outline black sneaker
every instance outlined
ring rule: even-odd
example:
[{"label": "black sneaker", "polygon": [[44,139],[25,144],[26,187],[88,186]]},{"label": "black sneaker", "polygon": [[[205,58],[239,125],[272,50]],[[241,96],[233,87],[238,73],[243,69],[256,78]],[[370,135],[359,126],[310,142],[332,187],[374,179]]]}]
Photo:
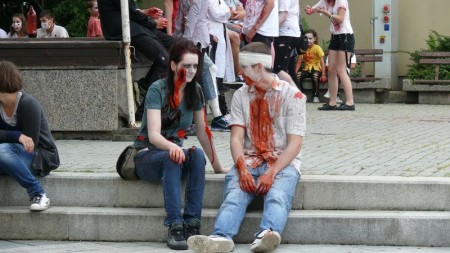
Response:
[{"label": "black sneaker", "polygon": [[187,250],[188,246],[184,235],[184,228],[182,223],[181,222],[178,222],[171,224],[168,231],[167,245],[170,249],[179,250]]},{"label": "black sneaker", "polygon": [[344,110],[353,111],[355,110],[355,105],[348,105],[344,103],[345,104],[342,104],[335,109],[338,110],[342,110],[340,111]]},{"label": "black sneaker", "polygon": [[336,110],[337,106],[336,105],[332,106],[327,103],[325,104],[321,107],[318,107],[319,110],[323,110],[327,111],[332,110]]},{"label": "black sneaker", "polygon": [[185,237],[187,240],[190,236],[199,235],[200,235],[200,229],[201,225],[200,220],[194,218],[186,223],[185,224]]}]

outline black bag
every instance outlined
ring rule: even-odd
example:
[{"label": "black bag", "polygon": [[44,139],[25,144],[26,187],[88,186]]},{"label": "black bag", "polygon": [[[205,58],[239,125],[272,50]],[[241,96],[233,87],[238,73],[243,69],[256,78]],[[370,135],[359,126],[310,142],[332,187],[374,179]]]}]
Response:
[{"label": "black bag", "polygon": [[41,176],[47,176],[50,172],[50,171],[54,170],[58,168],[60,164],[59,156],[58,152],[56,148],[48,149],[47,149],[40,147],[35,147],[35,155],[32,162],[31,167],[34,171],[39,172]]},{"label": "black bag", "polygon": [[134,145],[129,145],[123,150],[118,159],[116,163],[116,170],[120,177],[124,179],[125,180],[139,180],[135,172],[135,158],[137,154],[138,150]]}]

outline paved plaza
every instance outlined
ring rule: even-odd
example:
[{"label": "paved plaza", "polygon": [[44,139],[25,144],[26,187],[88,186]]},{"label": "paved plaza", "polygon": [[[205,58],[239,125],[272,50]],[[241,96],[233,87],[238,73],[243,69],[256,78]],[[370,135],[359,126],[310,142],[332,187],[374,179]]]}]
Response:
[{"label": "paved plaza", "polygon": [[[116,253],[171,253],[175,252],[182,253],[192,253],[195,251],[185,250],[179,251],[168,249],[165,243],[145,242],[136,242],[130,243],[122,242],[87,242],[65,241],[0,241],[0,253],[38,253],[42,252],[49,253]],[[450,248],[405,247],[393,246],[373,246],[351,245],[307,245],[283,244],[276,250],[272,253],[446,253],[450,252]],[[235,247],[234,253],[250,253],[249,246],[240,244]]]},{"label": "paved plaza", "polygon": [[[307,103],[307,134],[303,142],[303,159],[302,172],[306,175],[343,175],[368,176],[446,177],[450,177],[450,105],[362,104],[357,104],[356,111],[352,112],[344,111],[317,111],[319,104]],[[125,142],[75,140],[58,140],[57,145],[60,151],[61,167],[54,172],[114,172],[116,159],[125,146],[132,142]],[[220,160],[225,167],[231,167],[233,163],[229,148],[229,132],[213,132],[215,142]],[[185,142],[185,146],[200,145],[195,137],[190,137]],[[208,164],[207,170],[212,173],[212,167]]]}]

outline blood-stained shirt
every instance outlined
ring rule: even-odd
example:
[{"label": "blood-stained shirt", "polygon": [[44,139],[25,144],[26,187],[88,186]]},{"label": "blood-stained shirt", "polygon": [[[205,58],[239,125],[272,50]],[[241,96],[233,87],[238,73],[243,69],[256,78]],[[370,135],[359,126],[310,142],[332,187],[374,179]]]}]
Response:
[{"label": "blood-stained shirt", "polygon": [[[284,81],[279,80],[275,74],[275,84],[271,89],[267,90],[263,97],[258,95],[254,86],[245,85],[235,92],[233,98],[231,107],[230,126],[240,126],[245,128],[244,152],[246,163],[250,167],[255,168],[265,162],[272,166],[287,146],[288,142],[287,135],[295,135],[304,136],[306,132],[306,96],[299,91],[298,88]],[[301,151],[291,163],[300,173],[301,161]]]}]

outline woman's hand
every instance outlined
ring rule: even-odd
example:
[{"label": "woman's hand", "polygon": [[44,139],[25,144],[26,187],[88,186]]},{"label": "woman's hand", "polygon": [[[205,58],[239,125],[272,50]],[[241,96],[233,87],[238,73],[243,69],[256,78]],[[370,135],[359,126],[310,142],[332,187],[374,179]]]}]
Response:
[{"label": "woman's hand", "polygon": [[184,152],[182,148],[176,145],[173,145],[169,150],[169,156],[172,161],[178,164],[182,164],[185,160],[185,156]]},{"label": "woman's hand", "polygon": [[327,81],[327,77],[324,75],[323,74],[320,78],[320,82],[322,83],[326,83]]},{"label": "woman's hand", "polygon": [[255,27],[252,27],[250,30],[249,29],[245,35],[245,38],[247,42],[247,43],[251,43],[253,38],[256,34],[257,30]]},{"label": "woman's hand", "polygon": [[23,134],[21,134],[19,138],[19,142],[23,145],[26,152],[31,153],[34,149],[34,144],[33,139]]},{"label": "woman's hand", "polygon": [[314,13],[314,9],[311,9],[313,8],[309,5],[306,5],[305,10],[305,12],[309,15],[313,14]]}]

